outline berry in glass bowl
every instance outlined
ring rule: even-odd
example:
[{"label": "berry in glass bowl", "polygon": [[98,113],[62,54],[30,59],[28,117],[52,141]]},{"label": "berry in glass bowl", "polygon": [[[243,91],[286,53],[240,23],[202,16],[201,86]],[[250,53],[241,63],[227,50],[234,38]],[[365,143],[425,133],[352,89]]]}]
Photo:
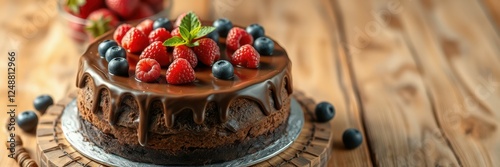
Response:
[{"label": "berry in glass bowl", "polygon": [[157,18],[168,16],[173,4],[172,0],[61,0],[58,2],[59,10],[59,14],[68,34],[76,43],[81,44],[82,49],[85,48],[85,44],[99,36],[125,22],[139,22],[147,18],[154,20]]}]

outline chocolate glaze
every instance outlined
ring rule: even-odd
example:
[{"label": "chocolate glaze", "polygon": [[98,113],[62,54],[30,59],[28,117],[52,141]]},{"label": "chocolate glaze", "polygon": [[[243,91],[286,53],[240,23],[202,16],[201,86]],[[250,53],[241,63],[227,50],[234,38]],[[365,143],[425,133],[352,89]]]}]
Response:
[{"label": "chocolate glaze", "polygon": [[[139,124],[137,132],[139,143],[144,146],[147,144],[147,140],[149,113],[150,104],[159,100],[162,104],[165,122],[169,128],[173,126],[177,115],[182,111],[192,111],[193,115],[193,120],[198,124],[204,123],[205,109],[208,103],[213,102],[218,106],[221,123],[227,121],[229,107],[233,99],[244,98],[249,99],[259,104],[265,115],[269,115],[273,107],[278,110],[283,106],[280,94],[281,86],[284,85],[288,93],[292,94],[291,63],[285,51],[280,45],[275,42],[275,50],[272,56],[261,55],[260,61],[260,65],[258,69],[249,69],[241,67],[235,67],[235,77],[231,80],[221,80],[214,77],[211,73],[211,67],[201,65],[200,63],[195,69],[196,75],[196,82],[184,85],[175,85],[167,84],[165,80],[166,67],[162,69],[162,76],[154,83],[149,83],[141,82],[135,79],[135,65],[131,64],[129,71],[129,77],[115,76],[108,73],[106,60],[100,57],[97,51],[97,47],[100,42],[107,39],[112,39],[112,31],[104,35],[89,46],[87,50],[80,59],[80,65],[78,71],[76,85],[80,88],[84,88],[86,78],[91,78],[95,86],[93,100],[92,111],[96,113],[99,99],[99,91],[106,90],[110,94],[111,103],[108,120],[113,126],[120,114],[118,109],[125,97],[130,96],[134,98],[139,108]],[[227,54],[231,54],[225,48],[225,39],[221,39],[219,47],[221,48],[221,59],[228,59]],[[130,63],[137,59],[137,54],[126,53]],[[271,106],[269,93],[272,95],[275,106]]]}]

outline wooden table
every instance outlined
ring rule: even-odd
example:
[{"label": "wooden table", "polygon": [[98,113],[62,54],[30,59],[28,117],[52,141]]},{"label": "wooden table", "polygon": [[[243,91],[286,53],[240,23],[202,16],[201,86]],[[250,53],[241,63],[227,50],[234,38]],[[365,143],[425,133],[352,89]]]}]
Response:
[{"label": "wooden table", "polygon": [[[191,9],[206,19],[229,17],[235,24],[244,25],[257,22],[266,27],[266,33],[274,38],[287,49],[293,63],[294,87],[303,91],[317,101],[333,102],[337,110],[336,118],[331,122],[334,130],[334,149],[329,165],[334,166],[500,166],[500,63],[500,1],[490,0],[442,0],[438,1],[424,0],[317,0],[309,1],[301,0],[215,1],[175,0],[173,16]],[[58,20],[55,2],[47,0],[26,0],[22,1],[0,1],[0,26],[0,53],[7,57],[7,51],[17,51],[17,113],[32,109],[32,99],[42,93],[48,93],[56,99],[62,98],[68,90],[74,88],[74,77],[79,53],[76,45],[63,33],[65,28]],[[347,128],[358,128],[366,139],[358,149],[347,150],[342,147],[341,134]],[[35,156],[35,136],[16,128],[16,133],[21,136],[31,156]],[[15,166],[16,162],[7,157],[4,144],[0,144],[0,159],[2,166]],[[0,60],[4,72],[0,72],[0,78],[7,78],[6,66],[7,62],[5,57]],[[2,126],[7,116],[5,108],[0,114]],[[7,102],[4,95],[0,103],[3,109]],[[2,83],[1,92],[6,95],[6,83]],[[0,138],[5,139],[5,134],[0,132]]]}]

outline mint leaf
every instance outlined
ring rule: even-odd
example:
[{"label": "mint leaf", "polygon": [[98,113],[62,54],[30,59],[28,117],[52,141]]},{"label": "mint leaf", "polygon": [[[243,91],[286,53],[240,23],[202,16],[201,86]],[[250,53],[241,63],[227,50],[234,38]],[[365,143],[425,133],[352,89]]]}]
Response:
[{"label": "mint leaf", "polygon": [[200,27],[199,27],[195,29],[190,31],[190,33],[191,37],[195,38],[200,30],[202,28]]},{"label": "mint leaf", "polygon": [[196,34],[194,39],[197,39],[205,36],[216,29],[215,27],[209,26],[202,26]]},{"label": "mint leaf", "polygon": [[179,31],[181,36],[184,40],[189,41],[191,40],[191,36],[188,30],[187,29],[183,27],[179,27]]},{"label": "mint leaf", "polygon": [[199,46],[199,42],[197,41],[193,42],[195,43],[189,43],[185,45],[189,47]]},{"label": "mint leaf", "polygon": [[177,46],[185,44],[187,44],[187,41],[177,36],[175,36],[167,40],[162,44],[165,46]]},{"label": "mint leaf", "polygon": [[201,26],[201,23],[198,18],[193,12],[190,12],[186,14],[181,21],[181,23],[180,27],[184,27],[185,28],[190,32],[196,29]]}]

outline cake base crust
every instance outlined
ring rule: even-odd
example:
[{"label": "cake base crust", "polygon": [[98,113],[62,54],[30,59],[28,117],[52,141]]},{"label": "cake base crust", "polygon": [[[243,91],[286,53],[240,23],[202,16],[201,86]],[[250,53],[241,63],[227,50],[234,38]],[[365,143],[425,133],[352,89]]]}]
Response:
[{"label": "cake base crust", "polygon": [[113,153],[130,160],[141,162],[157,164],[180,165],[196,165],[218,163],[233,160],[258,151],[263,149],[277,140],[285,134],[287,124],[282,124],[272,132],[259,136],[250,138],[250,137],[240,142],[229,144],[214,148],[188,148],[173,153],[167,150],[149,148],[138,145],[123,145],[115,138],[111,135],[103,133],[94,126],[83,119],[79,120],[88,139],[98,146],[102,148],[107,152]]}]

